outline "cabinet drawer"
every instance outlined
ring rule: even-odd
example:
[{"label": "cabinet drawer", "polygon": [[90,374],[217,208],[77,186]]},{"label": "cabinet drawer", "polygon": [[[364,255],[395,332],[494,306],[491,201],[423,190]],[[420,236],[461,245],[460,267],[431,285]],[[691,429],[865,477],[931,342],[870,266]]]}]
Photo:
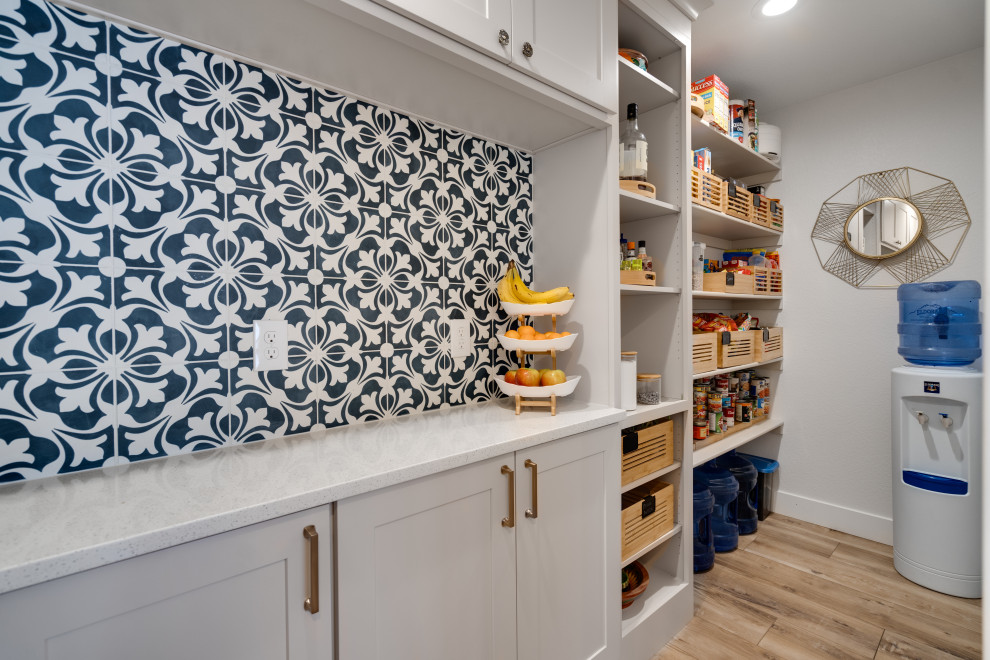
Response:
[{"label": "cabinet drawer", "polygon": [[674,460],[673,422],[669,420],[655,425],[623,433],[622,438],[623,447],[621,481],[624,486],[672,464]]},{"label": "cabinet drawer", "polygon": [[717,333],[711,332],[706,333],[696,333],[692,335],[693,346],[692,347],[692,370],[693,374],[697,374],[716,370],[718,367],[718,337]]},{"label": "cabinet drawer", "polygon": [[672,484],[660,481],[655,481],[622,494],[622,562],[672,529],[674,525],[674,488]]},{"label": "cabinet drawer", "polygon": [[752,274],[747,274],[736,272],[721,271],[713,273],[703,273],[703,290],[711,292],[743,294],[753,295],[755,290],[755,276]]},{"label": "cabinet drawer", "polygon": [[755,361],[757,339],[753,331],[717,332],[718,339],[718,368],[728,368],[750,363]]},{"label": "cabinet drawer", "polygon": [[771,327],[753,331],[755,348],[755,361],[759,362],[779,358],[783,356],[782,332],[783,327]]}]

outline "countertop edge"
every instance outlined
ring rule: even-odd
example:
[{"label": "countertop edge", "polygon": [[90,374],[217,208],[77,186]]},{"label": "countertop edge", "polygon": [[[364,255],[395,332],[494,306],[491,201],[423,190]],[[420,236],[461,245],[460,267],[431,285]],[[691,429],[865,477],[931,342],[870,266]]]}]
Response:
[{"label": "countertop edge", "polygon": [[603,406],[582,412],[582,418],[572,423],[562,420],[559,426],[517,434],[460,452],[439,455],[426,460],[379,472],[276,499],[261,499],[250,504],[221,511],[209,516],[198,517],[132,535],[113,538],[97,543],[6,566],[0,557],[0,594],[103,566],[278,517],[456,468],[497,456],[517,451],[579,433],[621,422],[625,417],[624,411]]}]

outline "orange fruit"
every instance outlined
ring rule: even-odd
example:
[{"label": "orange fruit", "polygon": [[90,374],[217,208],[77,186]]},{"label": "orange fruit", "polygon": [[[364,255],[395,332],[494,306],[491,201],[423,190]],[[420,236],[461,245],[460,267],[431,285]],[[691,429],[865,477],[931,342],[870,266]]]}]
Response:
[{"label": "orange fruit", "polygon": [[534,340],[543,340],[547,338],[545,334],[543,333],[537,333],[531,338]]},{"label": "orange fruit", "polygon": [[520,327],[518,331],[520,339],[527,340],[533,340],[535,333],[534,327],[525,325]]},{"label": "orange fruit", "polygon": [[571,334],[570,332],[566,331],[563,332],[558,334],[562,337],[570,336]]},{"label": "orange fruit", "polygon": [[561,336],[560,335],[560,334],[556,332],[551,332],[544,333],[544,338],[549,340],[550,339],[555,339]]},{"label": "orange fruit", "polygon": [[518,331],[514,330],[509,330],[507,331],[506,331],[504,336],[507,338],[514,339],[519,339],[520,335]]}]

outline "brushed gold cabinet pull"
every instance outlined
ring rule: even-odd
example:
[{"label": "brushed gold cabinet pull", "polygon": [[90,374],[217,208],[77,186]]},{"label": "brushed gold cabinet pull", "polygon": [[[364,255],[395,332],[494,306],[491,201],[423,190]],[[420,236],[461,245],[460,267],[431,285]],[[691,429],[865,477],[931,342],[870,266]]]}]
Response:
[{"label": "brushed gold cabinet pull", "polygon": [[307,525],[303,531],[303,536],[308,541],[310,562],[309,575],[310,580],[309,589],[309,595],[304,602],[304,609],[310,613],[315,614],[319,612],[319,568],[318,533],[314,525]]},{"label": "brushed gold cabinet pull", "polygon": [[529,459],[524,462],[524,467],[531,469],[532,508],[526,510],[525,514],[527,518],[532,518],[534,519],[538,517],[538,467],[536,463]]},{"label": "brushed gold cabinet pull", "polygon": [[503,518],[501,522],[502,526],[510,528],[514,527],[515,521],[515,484],[514,471],[507,465],[501,466],[501,474],[508,475],[509,479],[508,491],[509,493],[509,513],[508,517]]}]

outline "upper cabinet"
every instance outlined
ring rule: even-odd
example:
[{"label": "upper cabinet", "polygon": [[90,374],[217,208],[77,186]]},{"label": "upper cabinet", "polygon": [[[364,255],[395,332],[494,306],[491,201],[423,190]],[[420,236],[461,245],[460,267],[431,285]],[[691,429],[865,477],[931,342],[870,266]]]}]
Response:
[{"label": "upper cabinet", "polygon": [[441,0],[376,0],[376,1],[469,47],[496,58],[529,75],[607,111],[615,111],[614,64],[614,44],[605,37],[616,32],[614,3],[604,0]]},{"label": "upper cabinet", "polygon": [[[615,112],[615,42],[610,36],[615,34],[615,3],[609,0],[476,0],[373,0],[378,4],[393,10],[406,17],[468,47],[504,62],[513,68],[607,112]],[[358,8],[366,4],[365,0],[342,0]]]}]

